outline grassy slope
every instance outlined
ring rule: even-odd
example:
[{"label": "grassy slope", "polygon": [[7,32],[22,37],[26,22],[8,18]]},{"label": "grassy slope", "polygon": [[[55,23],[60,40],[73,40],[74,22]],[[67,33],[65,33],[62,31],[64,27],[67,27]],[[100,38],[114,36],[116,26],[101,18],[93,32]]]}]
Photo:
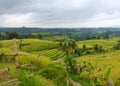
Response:
[{"label": "grassy slope", "polygon": [[[120,66],[119,68],[120,64],[120,51],[116,51],[108,53],[104,54],[92,55],[83,56],[79,58],[77,58],[77,61],[80,62],[89,62],[93,64],[94,65],[95,65],[97,61],[99,65],[99,67],[103,68],[103,73],[104,73],[106,72],[108,68],[109,68],[113,69],[111,70],[110,79],[111,77],[114,81],[120,78]],[[92,47],[96,44],[103,46],[104,49],[110,49],[115,45],[116,45],[117,42],[120,38],[120,37],[115,37],[117,38],[112,38],[108,40],[102,40],[104,39],[96,40],[89,40],[81,41],[77,42],[78,46],[79,47],[81,48],[84,44],[88,47]]]},{"label": "grassy slope", "polygon": [[[54,42],[45,40],[33,39],[23,39],[22,44],[24,44],[24,47],[23,45],[21,51],[26,52],[37,55],[39,54],[43,56],[50,57],[51,59],[55,59],[60,58],[64,56],[64,52],[58,49],[58,42]],[[4,40],[3,43],[3,52],[6,53],[12,53],[13,51],[13,41],[11,40]],[[20,52],[19,47],[20,40],[17,40],[18,51],[19,50]],[[0,51],[1,52],[2,52],[1,48]]]},{"label": "grassy slope", "polygon": [[[56,42],[49,41],[45,40],[33,39],[22,39],[22,44],[26,44],[23,46],[22,45],[23,50],[29,51],[29,49],[35,51],[41,50],[44,49],[54,48],[58,47],[58,43]],[[4,40],[2,41],[3,45],[4,48],[8,48],[12,49],[13,47],[13,40]],[[16,40],[17,42],[18,47],[19,45],[20,40]]]},{"label": "grassy slope", "polygon": [[80,62],[89,62],[93,64],[93,65],[97,64],[95,63],[98,62],[98,66],[101,68],[103,68],[102,71],[103,69],[103,73],[105,73],[109,67],[110,69],[111,67],[111,71],[110,78],[112,78],[114,80],[118,79],[119,77],[120,79],[120,66],[119,68],[120,64],[120,51],[117,51],[113,52],[105,54],[93,55],[83,56],[79,58],[77,58],[77,61]]},{"label": "grassy slope", "polygon": [[113,47],[117,42],[120,38],[120,37],[115,37],[117,38],[111,38],[108,40],[103,39],[97,40],[89,40],[81,41],[77,42],[79,48],[80,46],[80,48],[84,45],[86,45],[88,47],[92,47],[96,44],[100,45],[101,46],[105,49],[109,49]]},{"label": "grassy slope", "polygon": [[[99,62],[100,66],[104,68],[105,66],[105,69],[103,69],[103,73],[105,73],[109,67],[112,69],[110,76],[113,80],[114,79],[120,78],[119,75],[120,77],[120,67],[119,69],[120,61],[120,51],[114,51],[116,52],[106,53],[108,54],[94,55],[83,56],[79,58],[77,58],[78,63],[79,62],[84,62],[82,61],[91,62],[93,65],[98,59],[98,64]],[[38,51],[42,56],[43,54],[43,58],[44,56],[51,57],[57,57],[57,55],[55,54],[62,55],[59,53],[63,52],[58,49],[54,47],[58,46],[57,45],[57,42],[51,42],[42,40],[34,39],[25,39],[24,38],[23,43],[29,44],[31,44],[23,47],[24,52],[20,52],[23,53],[26,51],[30,53],[38,54]],[[90,47],[91,47],[96,44],[101,45],[104,47],[102,48],[108,49],[112,48],[117,42],[120,38],[118,37],[114,38],[112,38],[108,40],[91,40],[81,41],[77,42],[78,46],[81,47],[85,44],[86,45]],[[14,43],[10,40],[5,40],[7,41],[3,41],[4,52],[12,52],[13,44]],[[42,62],[43,63],[39,62],[40,65],[45,65],[46,67],[46,63],[51,63],[52,61],[48,60],[50,59],[45,58],[41,60]],[[30,62],[29,57],[23,58],[22,56],[21,61],[21,62],[26,63],[26,62]],[[35,58],[32,57],[36,57],[38,56],[34,55],[30,58],[34,60]],[[19,43],[19,40],[17,40],[17,43]],[[51,45],[53,49],[48,49],[51,48]],[[31,50],[32,52],[28,51]],[[1,53],[1,49],[0,51]],[[48,47],[49,45],[49,48]]]},{"label": "grassy slope", "polygon": [[[10,79],[15,78],[17,77],[16,72],[16,70],[11,67],[14,67],[15,69],[15,61],[14,63],[12,59],[15,57],[11,56],[5,56],[5,60],[6,62],[4,65],[1,61],[0,64],[0,69],[3,68],[5,68],[10,67],[10,71],[11,70],[9,74],[8,75],[2,74],[0,74],[0,83],[4,81],[6,81]],[[18,51],[18,53],[21,53],[30,54],[30,56],[19,56],[20,65],[21,64],[31,63],[32,60],[32,62],[36,61],[37,55],[31,54],[25,51]],[[3,42],[3,46],[2,50],[0,47],[0,53],[4,53],[2,52],[7,53],[14,53],[13,50],[13,41],[11,40],[4,40]],[[49,59],[50,58],[44,56],[40,56],[40,57],[37,61],[37,66],[38,64],[40,68],[44,68],[44,67],[48,66],[48,65],[53,63],[53,61]],[[35,40],[31,39],[27,39],[26,41],[25,39],[25,42],[33,44],[32,43],[35,45],[38,43],[41,43],[45,45],[44,48],[47,44],[48,45],[49,42],[48,41],[44,41],[40,40],[41,41],[34,39]],[[53,86],[54,86],[53,82],[42,77],[39,77],[40,83],[41,81],[42,86],[48,86],[46,85]],[[17,40],[17,45],[19,45],[19,40]],[[36,47],[39,47],[37,48],[44,46],[42,45]],[[1,56],[0,58],[1,60]],[[4,76],[4,80],[3,78]],[[2,51],[3,49],[3,52]]]}]

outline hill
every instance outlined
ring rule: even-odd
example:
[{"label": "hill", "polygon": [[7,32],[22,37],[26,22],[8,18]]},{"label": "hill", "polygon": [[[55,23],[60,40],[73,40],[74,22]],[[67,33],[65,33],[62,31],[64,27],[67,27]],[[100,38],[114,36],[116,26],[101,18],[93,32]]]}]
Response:
[{"label": "hill", "polygon": [[[118,50],[114,50],[113,52],[111,49],[115,44],[116,46],[117,42],[120,38],[120,37],[113,37],[109,39],[90,40],[81,41],[77,41],[76,43],[79,48],[82,48],[84,44],[85,45],[88,47],[92,47],[96,44],[101,45],[104,49],[112,51],[104,53],[99,54],[87,55],[75,58],[74,59],[76,60],[67,59],[69,62],[69,60],[73,62],[69,63],[66,63],[64,60],[68,57],[65,57],[66,53],[60,49],[59,42],[55,42],[46,40],[34,39],[24,39],[18,40],[20,39],[15,40],[17,41],[18,54],[27,54],[31,56],[19,56],[19,62],[21,65],[24,64],[33,64],[33,68],[35,68],[36,69],[32,69],[32,66],[25,69],[25,73],[28,74],[32,72],[34,75],[35,73],[35,80],[39,77],[40,80],[42,80],[44,85],[42,86],[48,85],[49,82],[51,86],[57,85],[66,86],[66,79],[68,71],[67,72],[65,68],[67,67],[66,64],[70,64],[68,68],[72,66],[73,69],[75,65],[75,71],[79,64],[82,68],[82,72],[78,73],[71,73],[71,71],[69,76],[74,80],[80,83],[82,83],[83,86],[93,86],[93,82],[90,81],[95,79],[94,78],[88,77],[88,73],[89,65],[93,65],[92,66],[94,70],[89,73],[93,76],[91,77],[95,77],[100,78],[96,76],[99,72],[100,74],[100,76],[104,77],[105,74],[108,69],[112,69],[111,70],[109,78],[113,80],[116,86],[119,86],[120,70],[119,66],[120,64],[120,54],[119,56],[120,51]],[[0,53],[13,53],[13,40],[4,40],[0,43],[2,43],[2,45],[0,49]],[[14,56],[6,56],[4,57],[6,62],[4,65],[2,61],[2,56],[0,56],[1,57],[0,62],[1,60],[0,67],[0,68],[13,67],[15,67]],[[8,79],[17,77],[15,71],[10,68],[11,71],[8,77],[7,74],[5,80]],[[59,61],[62,57],[62,59],[58,64],[58,59]],[[100,70],[95,70],[97,69],[94,67],[96,67]],[[75,61],[77,61],[77,64],[75,64]],[[3,77],[1,73],[0,76],[1,77]],[[40,55],[39,59],[38,56],[38,55]],[[3,82],[2,78],[0,78]],[[49,79],[51,80],[46,80]],[[87,69],[87,73],[86,71]],[[87,75],[87,79],[86,77]]]},{"label": "hill", "polygon": [[120,40],[120,37],[113,37],[109,39],[102,39],[92,40],[78,41],[77,44],[79,48],[80,46],[80,48],[84,45],[86,45],[88,47],[92,47],[96,44],[97,44],[101,46],[105,49],[110,49],[115,45],[116,45],[118,40]]},{"label": "hill", "polygon": [[119,78],[120,74],[120,66],[119,68],[120,62],[120,53],[119,55],[120,51],[116,51],[114,52],[113,52],[105,54],[93,55],[83,56],[76,59],[78,62],[82,63],[83,62],[92,63],[94,66],[96,63],[96,61],[98,65],[97,66],[101,68],[102,68],[102,72],[104,75],[108,68],[111,68],[110,78],[112,78],[117,84],[119,81],[120,76]]}]

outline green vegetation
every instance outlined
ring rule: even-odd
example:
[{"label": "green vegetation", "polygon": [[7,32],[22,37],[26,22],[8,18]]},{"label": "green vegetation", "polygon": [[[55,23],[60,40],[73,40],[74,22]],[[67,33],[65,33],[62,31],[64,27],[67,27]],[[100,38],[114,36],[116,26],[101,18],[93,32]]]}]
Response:
[{"label": "green vegetation", "polygon": [[53,82],[44,78],[45,77],[39,76],[33,76],[29,77],[29,78],[24,75],[26,75],[24,70],[21,70],[21,80],[20,78],[21,84],[19,85],[24,86],[45,86],[49,85],[50,86],[54,86]]},{"label": "green vegetation", "polygon": [[[30,64],[31,65],[25,68],[24,69],[21,65],[20,68],[20,72],[21,80],[20,78],[21,84],[21,86],[49,86],[67,86],[67,83],[69,83],[69,86],[73,85],[72,81],[76,82],[74,83],[79,83],[83,86],[103,86],[111,80],[114,82],[115,86],[119,86],[120,84],[120,79],[119,81],[120,75],[120,67],[119,69],[120,61],[120,57],[119,53],[120,53],[118,46],[119,46],[119,41],[120,37],[112,37],[114,38],[104,39],[93,40],[77,41],[70,40],[62,41],[55,40],[53,41],[37,39],[20,39],[15,40],[17,41],[18,54],[26,54],[30,56],[18,56],[20,65],[26,64]],[[16,72],[15,65],[15,61],[14,56],[7,56],[1,55],[0,58],[0,71],[4,68],[6,68],[10,71],[5,73],[1,72],[0,73],[0,82],[6,81],[12,79],[17,79],[19,74]],[[14,53],[13,50],[13,41],[11,40],[4,40],[1,42],[2,44],[0,47],[0,53]],[[27,77],[28,75],[32,74],[34,75],[28,78]],[[4,80],[1,78],[5,77],[5,79]],[[5,63],[3,60],[4,57]],[[50,39],[51,40],[52,36]],[[117,45],[117,50],[116,48]]]},{"label": "green vegetation", "polygon": [[[98,60],[97,65],[102,71],[101,74],[105,74],[105,73],[109,67],[110,69],[111,67],[110,78],[114,80],[115,83],[118,82],[119,78],[120,74],[119,76],[120,72],[119,65],[120,65],[119,61],[120,61],[119,57],[120,57],[119,55],[120,51],[116,51],[114,52],[113,52],[105,54],[94,55],[79,57],[81,58],[77,58],[77,61],[81,63],[84,62],[88,62],[93,64],[91,65],[96,65],[96,60],[97,62]],[[108,76],[107,74],[105,77]],[[120,85],[115,85],[118,86]],[[108,73],[109,75],[109,72]]]},{"label": "green vegetation", "polygon": [[115,44],[116,46],[117,42],[120,38],[118,37],[112,37],[114,38],[110,38],[109,40],[102,39],[98,40],[92,40],[78,41],[77,43],[79,48],[80,46],[80,48],[84,45],[88,46],[86,47],[91,47],[95,45],[96,44],[100,45],[101,46],[105,49],[111,49]]}]

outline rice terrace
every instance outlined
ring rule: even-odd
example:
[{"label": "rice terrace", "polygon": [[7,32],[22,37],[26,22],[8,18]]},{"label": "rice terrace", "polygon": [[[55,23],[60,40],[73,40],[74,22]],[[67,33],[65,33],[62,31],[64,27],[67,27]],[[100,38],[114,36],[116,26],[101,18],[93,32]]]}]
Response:
[{"label": "rice terrace", "polygon": [[[45,33],[44,31],[44,34],[40,32],[38,33],[31,33],[31,34],[30,38],[29,38],[23,34],[24,38],[20,38],[21,33],[9,32],[8,34],[8,32],[4,34],[1,34],[0,51],[0,62],[0,82],[1,86],[6,86],[4,85],[13,86],[47,86],[45,85],[54,86],[86,86],[119,86],[120,84],[120,67],[119,69],[120,61],[120,49],[120,43],[119,41],[120,37],[118,36],[114,36],[104,37],[104,34],[99,36],[101,37],[99,39],[97,35],[96,38],[85,39],[81,38],[77,40],[64,33],[58,34],[50,35],[54,33],[49,32]],[[9,37],[11,36],[13,38],[6,38],[4,37]],[[14,36],[16,36],[17,37],[15,40]],[[74,35],[77,32],[73,32]],[[54,36],[56,36],[56,39],[54,39]],[[40,34],[42,36],[39,38]],[[17,36],[15,34],[19,35]]]},{"label": "rice terrace", "polygon": [[0,86],[120,86],[120,22],[120,0],[0,0]]}]

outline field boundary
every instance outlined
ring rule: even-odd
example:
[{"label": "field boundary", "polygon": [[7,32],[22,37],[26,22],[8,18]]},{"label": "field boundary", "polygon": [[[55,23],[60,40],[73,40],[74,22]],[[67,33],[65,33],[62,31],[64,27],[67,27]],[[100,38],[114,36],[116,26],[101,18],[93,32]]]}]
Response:
[{"label": "field boundary", "polygon": [[[7,63],[5,61],[5,57],[3,56],[14,56],[15,60],[15,66],[17,73],[17,77],[19,78],[10,80],[0,83],[0,86],[8,85],[12,85],[18,83],[20,83],[20,69],[21,67],[24,68],[31,65],[32,64],[25,64],[21,65],[19,64],[19,60],[18,56],[31,56],[28,54],[18,54],[17,44],[16,43],[16,39],[13,39],[13,43],[14,53],[4,53],[3,50],[3,46],[2,48],[3,43],[2,42],[2,38],[1,41],[1,46],[2,54],[1,52],[0,56],[2,56],[2,60],[3,64]],[[9,73],[8,69],[10,68],[6,69],[7,68],[2,68],[0,72],[2,71],[3,72],[8,71]],[[30,75],[28,76],[26,77],[28,78],[32,76],[34,75]],[[39,59],[39,56],[38,57]]]}]

